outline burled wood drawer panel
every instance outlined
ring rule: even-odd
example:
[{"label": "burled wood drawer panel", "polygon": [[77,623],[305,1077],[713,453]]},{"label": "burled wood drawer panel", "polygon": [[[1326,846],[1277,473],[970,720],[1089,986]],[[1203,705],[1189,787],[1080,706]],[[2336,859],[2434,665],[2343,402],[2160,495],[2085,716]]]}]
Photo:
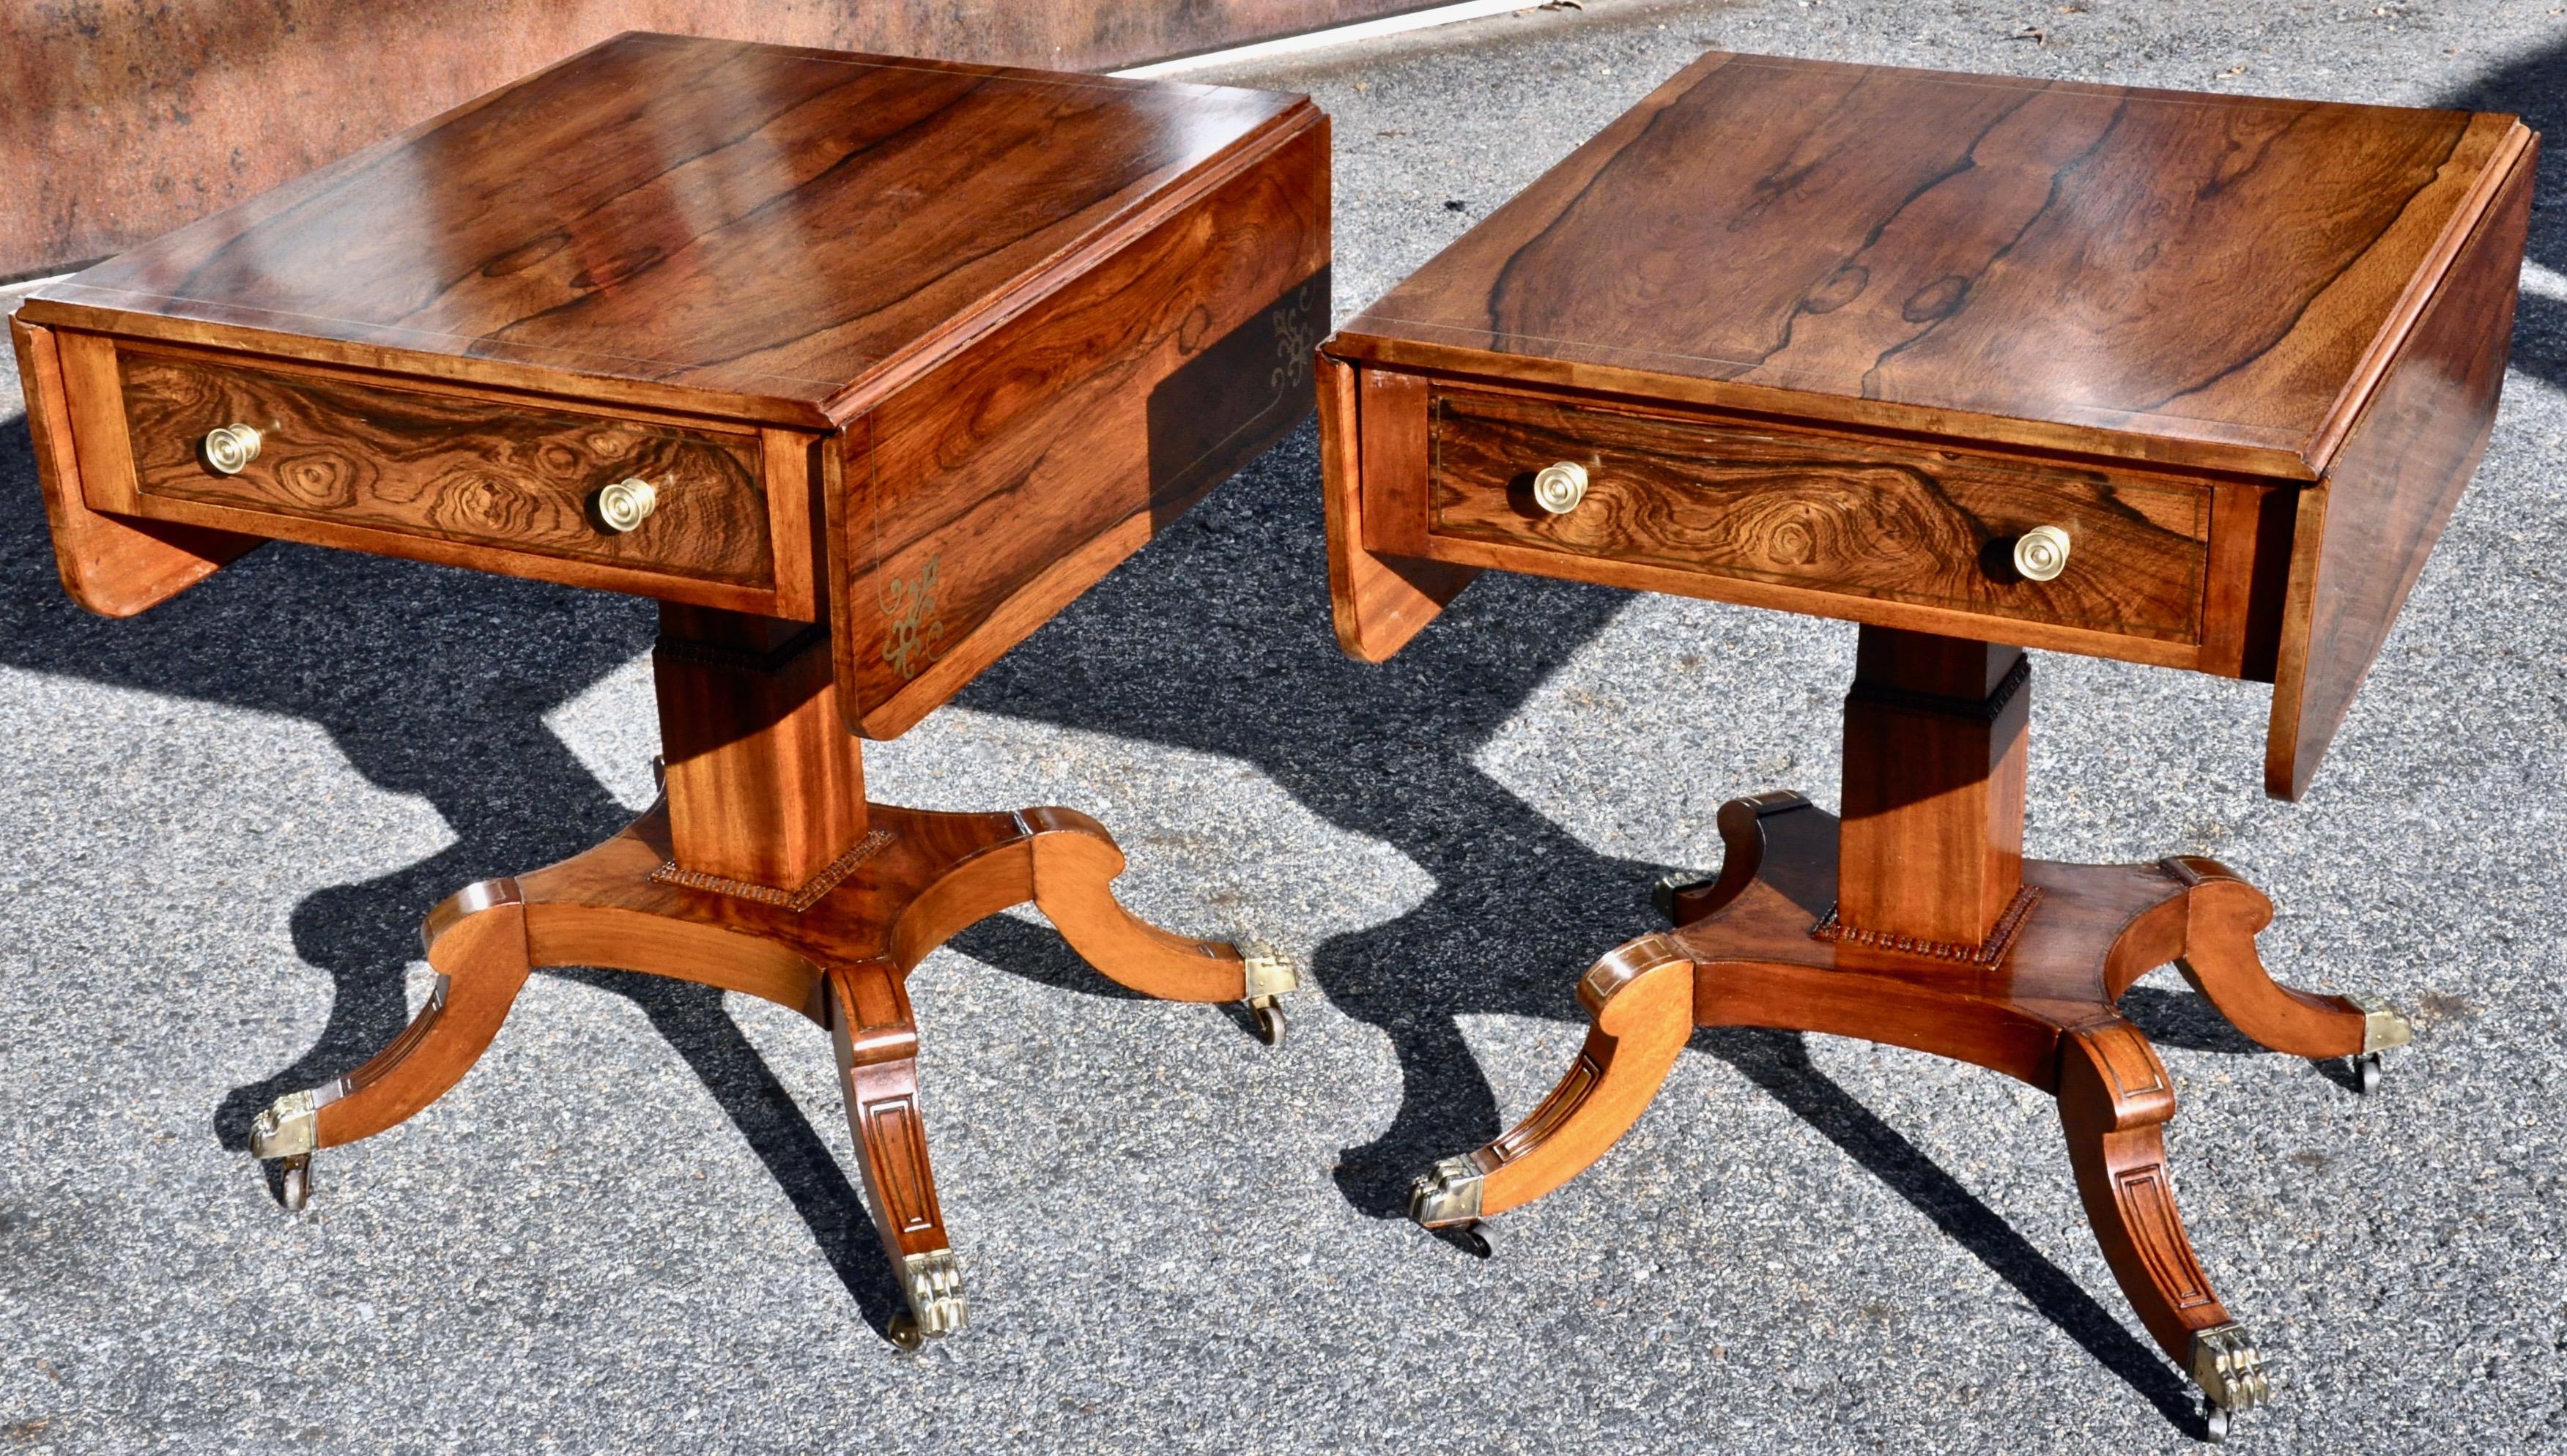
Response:
[{"label": "burled wood drawer panel", "polygon": [[[1438,389],[1430,404],[1429,534],[1671,569],[1710,579],[1745,580],[2175,642],[2198,642],[2211,507],[2209,489],[2178,479],[2045,462],[2037,468],[1996,456],[1874,439],[1853,440],[1717,422],[1655,418],[1527,397]],[[2044,523],[2066,529],[2073,543],[2066,571],[2049,582],[2023,580],[2011,567],[2014,539]],[[1563,515],[1544,511],[1531,497],[1533,475],[1556,460],[1583,464],[1590,479],[1582,501]]]},{"label": "burled wood drawer panel", "polygon": [[[775,568],[758,436],[572,412],[486,398],[419,391],[297,370],[277,370],[119,345],[120,383],[138,489],[143,495],[315,520],[754,588],[772,587]],[[658,494],[652,513],[629,531],[612,531],[596,515],[598,490],[627,476],[650,480]],[[262,436],[258,455],[236,474],[224,475],[207,464],[202,443],[210,432],[229,423],[248,425]]]}]

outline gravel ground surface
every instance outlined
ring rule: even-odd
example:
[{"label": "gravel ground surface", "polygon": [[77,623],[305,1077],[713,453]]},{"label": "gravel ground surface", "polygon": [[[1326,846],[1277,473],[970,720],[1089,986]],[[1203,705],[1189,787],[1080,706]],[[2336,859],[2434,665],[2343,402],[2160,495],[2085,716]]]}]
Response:
[{"label": "gravel ground surface", "polygon": [[[2086,1229],[2046,1099],[1993,1075],[1860,1043],[1760,1033],[1703,1033],[1630,1137],[1586,1178],[1497,1226],[1498,1258],[1473,1262],[1395,1217],[1410,1174],[1489,1135],[1550,1087],[1581,1036],[1571,982],[1594,955],[1651,924],[1642,889],[1663,867],[1716,861],[1715,806],[1733,793],[1795,785],[1832,807],[1849,626],[1525,579],[1485,579],[1391,666],[1348,663],[1329,638],[1312,433],[1278,447],[869,767],[877,797],[960,809],[1066,801],[1103,817],[1131,850],[1126,899],[1170,928],[1266,935],[1316,967],[1287,1048],[1269,1053],[1219,1011],[1121,997],[1028,916],[972,931],[913,980],[942,1198],[972,1285],[973,1328],[912,1357],[877,1334],[895,1300],[861,1207],[825,1037],[771,1007],[610,973],[538,976],[490,1055],[456,1092],[398,1131],[321,1159],[311,1212],[281,1214],[241,1149],[255,1107],[361,1060],[425,994],[413,927],[457,884],[546,862],[608,833],[647,796],[649,604],[385,560],[272,546],[140,620],[89,619],[54,583],[23,422],[0,428],[0,1452],[288,1450],[2140,1451],[2189,1444],[2188,1392],[2133,1321]],[[2171,1136],[2192,1233],[2223,1296],[2284,1367],[2277,1404],[2236,1437],[2258,1451],[2567,1450],[2563,783],[2567,785],[2567,202],[2553,161],[2536,220],[2514,371],[2490,451],[2305,805],[2260,797],[2264,689],[2042,653],[2030,849],[2060,859],[2211,852],[2274,892],[2267,959],[2303,985],[2381,991],[2419,1014],[2419,1042],[2368,1100],[2302,1059],[2253,1052],[2167,976],[2132,994],[2185,1100]],[[1313,92],[1336,120],[1339,317],[1368,300],[1705,47],[2216,90],[2510,108],[2567,137],[2567,18],[2557,0],[2386,5],[1804,0],[1653,6],[1594,0],[1213,77]]]}]

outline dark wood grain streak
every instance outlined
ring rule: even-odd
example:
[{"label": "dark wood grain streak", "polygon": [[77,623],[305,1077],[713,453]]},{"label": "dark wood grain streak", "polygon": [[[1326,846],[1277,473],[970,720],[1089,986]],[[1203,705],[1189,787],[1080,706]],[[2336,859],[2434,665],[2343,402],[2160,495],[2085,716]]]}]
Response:
[{"label": "dark wood grain streak", "polygon": [[1711,53],[1691,66],[1348,324],[1335,347],[1343,358],[1841,420],[1973,438],[2310,479],[2353,400],[2343,388],[2381,354],[2385,321],[2469,208],[2473,186],[2519,129],[2508,118],[2017,80]]},{"label": "dark wood grain streak", "polygon": [[[1441,560],[1854,618],[1862,624],[1844,719],[1840,821],[1787,792],[1725,803],[1720,874],[1660,888],[1672,930],[1629,940],[1580,979],[1587,1045],[1530,1118],[1418,1180],[1410,1214],[1431,1228],[1466,1227],[1542,1196],[1595,1162],[1636,1119],[1697,1026],[1755,1026],[1859,1037],[1995,1068],[2055,1095],[2069,1158],[2104,1258],[2156,1344],[2200,1382],[2215,1432],[2272,1393],[2182,1225],[2161,1130],[2175,1112],[2167,1069],[2116,1004],[2143,974],[2174,962],[2236,1029],[2277,1052],[2361,1059],[2366,1087],[2411,1027],[2382,1004],[2281,986],[2254,952],[2271,903],[2214,861],[2087,866],[2024,858],[2032,666],[2016,642],[2276,681],[2273,791],[2299,791],[2483,447],[2501,378],[2528,201],[2528,138],[2509,118],[2148,94],[1714,55],[1659,92],[1331,341],[1326,352],[1356,379],[1355,445],[1322,452],[1364,533],[1331,535],[1331,553],[1424,548]],[[2066,574],[2026,583],[1992,549],[2039,522],[2067,529]],[[1556,461],[1584,467],[1583,499],[1533,499],[1534,472]]]},{"label": "dark wood grain streak", "polygon": [[1302,99],[1267,93],[632,34],[35,294],[29,319],[542,390],[576,370],[593,397],[811,429],[833,424],[830,406],[871,374],[1015,308],[1046,271],[1128,225],[1175,185],[1277,125],[1307,126],[1316,113]]},{"label": "dark wood grain streak", "polygon": [[[1667,568],[1703,577],[1699,595],[1721,596],[1720,578],[1737,578],[2178,642],[2197,641],[2210,513],[2207,488],[2178,478],[2097,470],[2039,469],[1992,456],[1696,420],[1647,418],[1539,400],[1444,391],[1434,397],[1431,524],[1435,536],[1500,542]],[[2012,539],[2042,523],[2066,528],[2075,542],[2067,572],[2051,582],[2026,582],[2010,568]],[[1531,475],[1557,459],[1583,463],[1591,478],[1584,500],[1569,513],[1553,516],[1530,503]]]},{"label": "dark wood grain streak", "polygon": [[1100,71],[1422,7],[1424,0],[1047,0],[1043,4],[939,0],[485,0],[459,25],[451,0],[279,0],[252,6],[214,0],[109,0],[72,7],[0,8],[0,170],[25,180],[23,200],[0,214],[0,278],[59,271],[118,251],[270,187],[624,29],[652,30],[1071,71]]},{"label": "dark wood grain streak", "polygon": [[2303,495],[2265,758],[2267,792],[2286,799],[2300,799],[2485,450],[2507,363],[2537,146],[2526,148],[2335,456],[2325,487]]},{"label": "dark wood grain streak", "polygon": [[[1359,440],[1326,460],[1354,480],[1363,551],[1682,594],[2276,682],[2265,777],[2273,794],[2300,794],[2481,452],[2501,379],[2533,136],[2511,117],[2049,83],[1712,53],[1683,71],[1338,332],[1324,351],[1355,371]],[[2016,580],[2002,546],[2034,524],[2061,524],[2075,543],[2066,576],[2046,584]],[[1526,499],[1531,473],[1558,459],[1586,463],[1595,478],[1577,511],[1548,517]],[[1441,604],[1404,597],[1395,648]]]},{"label": "dark wood grain streak", "polygon": [[[774,567],[757,436],[697,431],[288,373],[130,349],[119,350],[129,437],[142,496],[201,502],[293,518],[324,520],[756,587],[772,586]],[[592,499],[601,486],[630,475],[650,480],[660,491],[654,512],[630,532],[611,531],[595,518]],[[240,473],[225,476],[204,464],[199,447],[208,431],[243,423],[262,433],[262,450]],[[292,537],[293,523],[279,520],[274,534]]]}]

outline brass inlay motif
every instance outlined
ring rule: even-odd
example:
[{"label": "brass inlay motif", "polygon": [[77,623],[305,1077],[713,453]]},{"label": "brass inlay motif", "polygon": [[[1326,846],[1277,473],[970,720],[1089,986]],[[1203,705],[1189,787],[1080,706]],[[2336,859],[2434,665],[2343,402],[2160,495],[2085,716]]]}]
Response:
[{"label": "brass inlay motif", "polygon": [[914,581],[891,577],[886,580],[877,598],[886,619],[886,634],[881,650],[884,659],[904,680],[914,679],[923,668],[937,659],[945,629],[937,614],[936,592],[941,556],[930,556]]}]

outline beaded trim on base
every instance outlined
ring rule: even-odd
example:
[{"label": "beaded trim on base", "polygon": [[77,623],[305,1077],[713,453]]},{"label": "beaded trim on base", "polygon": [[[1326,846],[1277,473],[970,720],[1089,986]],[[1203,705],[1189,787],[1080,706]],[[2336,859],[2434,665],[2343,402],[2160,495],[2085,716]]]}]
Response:
[{"label": "beaded trim on base", "polygon": [[1837,906],[1832,905],[1809,932],[1814,939],[1964,964],[1991,967],[2001,962],[2008,946],[2044,893],[2037,887],[2020,887],[1984,943],[1976,945],[1936,942],[1846,926],[1838,918]]},{"label": "beaded trim on base", "polygon": [[890,830],[874,829],[798,889],[791,891],[686,869],[669,860],[648,876],[654,882],[751,900],[799,914],[834,890],[859,865],[885,847],[894,838]]}]

